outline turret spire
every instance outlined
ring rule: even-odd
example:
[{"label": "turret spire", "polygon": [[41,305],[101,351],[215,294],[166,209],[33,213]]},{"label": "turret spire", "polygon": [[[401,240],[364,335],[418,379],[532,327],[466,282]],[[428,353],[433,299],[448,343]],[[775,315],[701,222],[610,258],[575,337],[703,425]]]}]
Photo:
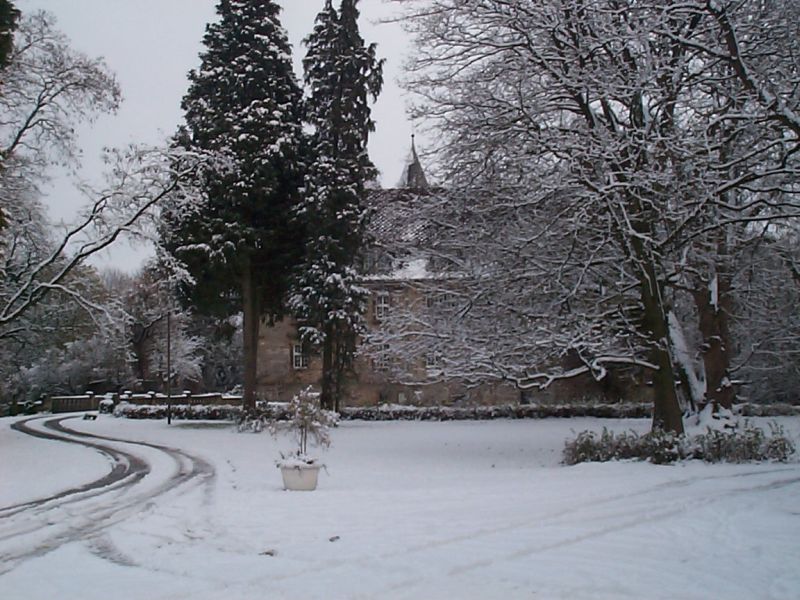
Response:
[{"label": "turret spire", "polygon": [[411,151],[405,168],[398,187],[402,188],[421,189],[428,189],[428,183],[416,150],[415,143],[415,133],[411,134]]}]

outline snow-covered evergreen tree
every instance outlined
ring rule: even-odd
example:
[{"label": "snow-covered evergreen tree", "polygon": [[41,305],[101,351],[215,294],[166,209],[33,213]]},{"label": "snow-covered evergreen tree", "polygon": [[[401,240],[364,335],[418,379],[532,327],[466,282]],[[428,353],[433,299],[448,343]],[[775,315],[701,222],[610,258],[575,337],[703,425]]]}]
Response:
[{"label": "snow-covered evergreen tree", "polygon": [[[0,70],[4,69],[8,64],[13,44],[13,31],[17,28],[17,23],[20,13],[9,0],[0,0]],[[4,227],[6,223],[3,208],[0,206],[0,230]]]},{"label": "snow-covered evergreen tree", "polygon": [[362,327],[367,292],[357,284],[356,265],[364,244],[366,215],[365,183],[375,177],[376,171],[367,154],[368,136],[375,129],[367,97],[377,98],[382,86],[382,62],[376,58],[376,44],[366,46],[359,32],[357,0],[343,0],[338,12],[328,0],[317,18],[313,33],[305,40],[308,50],[304,62],[305,82],[309,89],[305,120],[313,127],[313,158],[305,181],[306,195],[301,215],[310,233],[305,260],[291,304],[303,324],[300,334],[304,343],[321,349],[323,361],[321,402],[325,408],[338,409],[342,393],[342,377],[351,362],[357,336]]},{"label": "snow-covered evergreen tree", "polygon": [[0,69],[4,68],[8,63],[13,45],[13,32],[16,28],[20,13],[9,0],[0,0]]},{"label": "snow-covered evergreen tree", "polygon": [[190,72],[190,87],[182,102],[187,126],[178,137],[182,145],[217,154],[225,165],[204,179],[205,205],[190,214],[167,211],[164,230],[165,247],[184,262],[195,283],[187,295],[199,310],[210,312],[224,312],[237,302],[244,317],[243,329],[245,406],[253,407],[255,402],[258,327],[261,317],[276,318],[282,315],[288,275],[301,251],[302,239],[295,220],[290,219],[298,193],[302,139],[301,107],[302,93],[293,75],[288,37],[279,20],[280,7],[272,0],[221,0],[216,8],[221,20],[207,26],[200,70]]}]

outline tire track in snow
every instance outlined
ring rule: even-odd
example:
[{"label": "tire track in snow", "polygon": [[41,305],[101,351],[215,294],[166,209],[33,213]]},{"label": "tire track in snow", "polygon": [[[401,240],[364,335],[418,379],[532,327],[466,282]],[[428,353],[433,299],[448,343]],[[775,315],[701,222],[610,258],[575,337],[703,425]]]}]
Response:
[{"label": "tire track in snow", "polygon": [[[152,443],[115,438],[77,431],[64,426],[63,422],[76,416],[54,418],[36,417],[15,423],[11,427],[20,432],[37,438],[77,444],[99,452],[110,459],[113,465],[110,472],[97,480],[50,496],[0,509],[0,575],[13,569],[19,562],[45,554],[68,543],[85,540],[90,540],[90,547],[102,557],[105,544],[97,544],[96,540],[105,530],[150,506],[153,500],[188,483],[211,484],[215,477],[215,470],[207,461],[178,449]],[[170,458],[174,465],[172,471],[164,473],[145,457],[134,454],[130,447],[158,452]],[[157,479],[153,488],[142,487],[147,478]],[[46,430],[40,430],[31,426],[33,421],[42,421]],[[127,449],[121,450],[110,443],[125,445]],[[112,548],[108,558],[114,560]],[[211,485],[207,485],[206,493],[210,493]]]},{"label": "tire track in snow", "polygon": [[[799,474],[796,467],[787,466],[732,474],[692,477],[660,483],[635,492],[596,498],[528,519],[521,519],[495,527],[483,527],[454,536],[422,543],[368,557],[331,560],[308,569],[304,568],[271,576],[271,581],[284,581],[304,576],[310,572],[332,571],[342,567],[349,568],[355,563],[368,570],[377,565],[395,564],[398,559],[427,551],[485,539],[494,536],[529,528],[536,530],[559,527],[568,520],[573,531],[556,539],[558,531],[549,542],[527,546],[489,558],[469,561],[451,566],[442,576],[453,577],[489,567],[495,563],[522,558],[577,544],[642,525],[663,521],[686,512],[699,500],[709,504],[722,498],[784,487],[800,483],[800,476],[784,478],[754,485],[731,488],[714,498],[708,498],[702,490],[696,495],[688,495],[658,503],[658,495],[670,489],[690,488],[696,485],[715,480],[734,481],[786,473]],[[385,587],[386,592],[409,591],[441,577],[416,575]],[[574,532],[575,519],[579,522],[597,523],[597,521],[611,520],[610,524],[588,527],[586,531],[578,534]],[[633,509],[628,504],[616,505],[631,500],[644,502],[643,506]],[[597,515],[597,509],[605,506],[611,511]],[[656,495],[655,503],[648,502],[647,497]]]},{"label": "tire track in snow", "polygon": [[[723,475],[718,475],[703,477],[693,477],[659,483],[651,487],[629,493],[613,495],[601,498],[597,498],[571,506],[567,506],[532,519],[521,519],[496,527],[486,527],[456,536],[412,546],[401,552],[385,553],[381,558],[391,559],[402,553],[411,553],[450,545],[484,536],[513,531],[523,527],[546,522],[554,523],[564,517],[572,518],[576,512],[586,509],[593,509],[605,505],[612,505],[617,502],[635,499],[653,494],[661,494],[664,490],[691,486],[693,484],[716,480],[729,480],[787,472],[798,472],[789,466],[773,469]],[[774,487],[781,487],[800,481],[800,477],[761,485],[737,488],[729,493],[755,491]],[[620,508],[620,514],[630,514],[626,506]]]},{"label": "tire track in snow", "polygon": [[[111,471],[102,477],[79,487],[71,488],[49,496],[5,507],[0,507],[0,520],[57,500],[74,501],[71,497],[76,496],[80,499],[107,492],[114,485],[123,482],[126,478],[131,477],[138,480],[146,476],[149,471],[149,466],[143,461],[129,453],[97,444],[86,442],[82,442],[66,437],[55,435],[32,428],[29,424],[33,421],[42,421],[40,416],[12,423],[11,429],[27,435],[42,439],[53,440],[81,445],[95,450],[106,457],[113,465]],[[58,419],[59,422],[75,416]],[[46,426],[53,422],[45,422]]]},{"label": "tire track in snow", "polygon": [[[544,543],[534,544],[509,552],[452,566],[446,573],[446,577],[453,577],[491,567],[496,563],[516,560],[542,554],[616,533],[659,522],[685,513],[701,499],[705,505],[718,502],[725,498],[750,493],[783,488],[800,483],[800,476],[785,478],[751,486],[741,486],[726,490],[711,498],[702,492],[697,496],[688,496],[632,509],[628,506],[622,506],[610,513],[595,514],[594,510],[600,505],[653,493],[661,493],[666,488],[688,487],[692,484],[718,479],[733,480],[743,477],[773,474],[786,471],[797,473],[796,469],[783,468],[762,471],[679,480],[674,482],[666,482],[630,495],[622,495],[561,510],[557,513],[531,520],[497,528],[486,529],[441,541],[430,546],[445,546],[463,541],[472,541],[524,527],[531,527],[535,530],[557,527],[567,518],[590,523],[611,520],[611,524],[592,527],[582,533],[573,533]],[[417,587],[434,578],[416,577],[392,585],[387,590],[393,591]],[[579,513],[587,509],[593,514],[581,517]],[[420,546],[416,551],[423,550]]]}]

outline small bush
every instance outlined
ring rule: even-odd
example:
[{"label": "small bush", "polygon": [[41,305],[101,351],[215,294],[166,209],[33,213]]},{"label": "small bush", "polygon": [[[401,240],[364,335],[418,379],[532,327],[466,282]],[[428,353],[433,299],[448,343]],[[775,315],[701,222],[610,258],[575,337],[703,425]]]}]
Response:
[{"label": "small bush", "polygon": [[602,432],[599,436],[593,431],[581,431],[572,442],[568,442],[564,451],[564,461],[568,464],[576,464],[582,462],[603,462],[611,460],[621,460],[639,457],[640,451],[641,438],[634,431],[615,434],[604,427]]},{"label": "small bush", "polygon": [[639,437],[641,444],[641,450],[636,458],[648,460],[656,464],[669,464],[687,457],[687,453],[685,445],[685,437],[677,435],[671,432],[657,430]]},{"label": "small bush", "polygon": [[252,414],[248,412],[240,412],[236,422],[237,431],[241,433],[245,432],[254,433],[260,433],[269,426],[269,422],[265,415]]},{"label": "small bush", "polygon": [[793,442],[785,433],[782,426],[774,422],[770,424],[770,435],[765,441],[764,453],[767,459],[775,461],[783,462],[787,461],[790,456],[795,453],[796,448]]},{"label": "small bush", "polygon": [[564,462],[568,464],[575,464],[583,462],[602,462],[610,459],[608,453],[610,450],[607,446],[599,441],[595,432],[586,430],[578,433],[575,439],[567,442],[564,452]]},{"label": "small bush", "polygon": [[780,425],[770,423],[770,434],[766,435],[763,429],[746,423],[741,429],[730,431],[708,429],[705,433],[693,436],[679,435],[670,432],[656,431],[641,435],[631,431],[615,434],[605,428],[599,436],[593,431],[581,431],[575,438],[566,442],[563,454],[563,463],[570,465],[585,462],[600,462],[623,459],[647,460],[656,464],[668,464],[687,459],[699,459],[708,462],[728,462],[735,463],[770,460],[775,461],[786,461],[795,451],[794,444]]}]

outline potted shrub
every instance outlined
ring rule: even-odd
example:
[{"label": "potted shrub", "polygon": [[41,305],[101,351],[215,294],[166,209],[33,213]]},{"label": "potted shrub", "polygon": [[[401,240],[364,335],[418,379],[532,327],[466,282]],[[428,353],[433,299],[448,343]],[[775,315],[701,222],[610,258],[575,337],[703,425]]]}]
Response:
[{"label": "potted shrub", "polygon": [[281,458],[275,464],[281,469],[285,490],[310,491],[316,489],[319,469],[325,466],[319,459],[308,455],[308,446],[310,438],[317,447],[328,447],[330,443],[329,428],[335,424],[335,415],[320,408],[319,393],[312,391],[310,387],[294,396],[288,406],[288,428],[294,433],[297,444],[296,450],[285,455],[281,452]]}]

